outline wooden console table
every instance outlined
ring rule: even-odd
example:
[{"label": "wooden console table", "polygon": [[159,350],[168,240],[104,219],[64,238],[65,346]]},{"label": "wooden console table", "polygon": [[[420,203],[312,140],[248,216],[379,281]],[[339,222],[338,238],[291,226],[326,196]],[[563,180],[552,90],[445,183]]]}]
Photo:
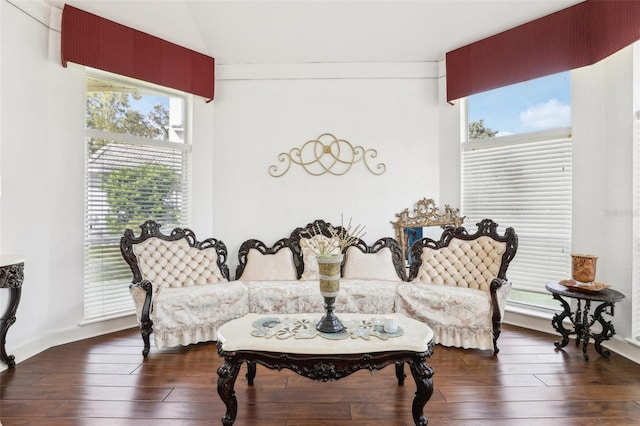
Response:
[{"label": "wooden console table", "polygon": [[[412,405],[412,414],[415,425],[424,426],[428,422],[423,413],[424,406],[433,393],[432,368],[426,363],[433,350],[433,332],[428,326],[421,322],[396,314],[402,334],[384,340],[371,335],[368,339],[349,337],[340,341],[320,336],[304,338],[272,336],[268,338],[251,335],[255,330],[254,324],[268,318],[282,321],[286,319],[306,321],[313,328],[323,314],[301,314],[279,315],[250,314],[229,322],[220,327],[217,333],[217,346],[219,354],[226,360],[218,370],[218,392],[226,407],[226,413],[222,418],[222,425],[229,426],[235,422],[238,408],[234,385],[242,363],[248,362],[248,382],[252,386],[256,371],[256,363],[274,370],[289,369],[302,376],[323,382],[337,380],[362,369],[379,370],[391,364],[395,364],[398,383],[403,385],[404,379],[403,364],[408,363],[417,388]],[[341,314],[336,314],[349,330],[348,322],[369,321],[378,316],[369,314]]]},{"label": "wooden console table", "polygon": [[0,360],[7,364],[9,368],[15,368],[15,357],[12,355],[7,355],[5,347],[6,341],[6,335],[9,327],[15,323],[16,319],[16,314],[21,294],[21,289],[24,277],[24,258],[17,256],[0,256],[0,288],[8,288],[10,292],[10,299],[9,304],[5,313],[0,319]]},{"label": "wooden console table", "polygon": [[[609,288],[594,292],[589,292],[572,290],[556,282],[546,284],[546,289],[552,293],[554,299],[558,300],[563,305],[563,312],[554,315],[551,326],[562,335],[562,341],[554,343],[557,348],[563,348],[568,344],[570,335],[576,335],[576,347],[582,342],[583,356],[585,360],[589,360],[587,349],[589,339],[593,338],[596,351],[601,355],[607,357],[611,355],[609,351],[601,347],[602,342],[611,338],[615,334],[615,330],[610,321],[606,321],[602,316],[603,313],[613,316],[615,303],[625,298],[624,294]],[[569,304],[563,297],[577,299],[577,310],[573,313]],[[597,321],[603,329],[597,334],[592,332],[591,328]],[[573,330],[564,327],[563,321],[567,317],[573,325]],[[591,302],[599,303],[589,319]]]}]

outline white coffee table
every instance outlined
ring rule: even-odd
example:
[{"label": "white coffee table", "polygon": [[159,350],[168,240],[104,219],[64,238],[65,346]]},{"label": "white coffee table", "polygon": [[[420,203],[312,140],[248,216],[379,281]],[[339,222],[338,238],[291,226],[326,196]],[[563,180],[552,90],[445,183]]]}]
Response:
[{"label": "white coffee table", "polygon": [[[396,365],[396,375],[400,386],[404,383],[403,363],[408,363],[417,388],[412,407],[412,415],[416,425],[427,425],[427,420],[423,413],[424,406],[433,393],[432,368],[426,363],[433,350],[433,332],[426,324],[395,313],[401,331],[395,333],[383,333],[379,326],[367,329],[373,319],[381,320],[383,315],[359,314],[338,314],[339,318],[353,334],[365,330],[360,334],[372,333],[368,339],[360,337],[333,338],[329,335],[301,338],[304,332],[314,333],[316,323],[323,314],[296,314],[284,315],[262,314],[249,314],[241,318],[230,321],[219,328],[217,335],[217,351],[226,360],[218,370],[218,392],[227,409],[226,413],[222,418],[222,424],[228,426],[234,423],[237,413],[237,402],[234,387],[242,362],[248,362],[248,382],[252,386],[256,371],[256,364],[260,364],[270,369],[279,370],[286,368],[313,380],[326,381],[338,380],[362,369],[379,370],[391,364]],[[264,337],[273,326],[280,330],[272,336]],[[290,330],[304,331],[295,338]]]}]

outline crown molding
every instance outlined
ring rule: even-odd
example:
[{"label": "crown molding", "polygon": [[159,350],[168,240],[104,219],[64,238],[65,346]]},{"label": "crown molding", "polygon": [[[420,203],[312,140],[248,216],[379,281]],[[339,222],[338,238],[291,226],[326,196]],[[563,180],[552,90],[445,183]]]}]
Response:
[{"label": "crown molding", "polygon": [[270,80],[293,79],[435,79],[439,77],[439,62],[399,62],[395,63],[307,63],[285,64],[226,64],[216,65],[216,80]]}]

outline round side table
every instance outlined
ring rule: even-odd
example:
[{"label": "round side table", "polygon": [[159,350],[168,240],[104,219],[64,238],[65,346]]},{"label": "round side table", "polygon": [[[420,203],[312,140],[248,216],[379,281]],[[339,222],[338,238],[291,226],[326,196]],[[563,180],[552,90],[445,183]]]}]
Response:
[{"label": "round side table", "polygon": [[24,277],[24,265],[25,259],[19,256],[0,256],[0,288],[7,288],[10,292],[10,299],[9,304],[5,313],[0,319],[0,360],[7,364],[9,368],[15,368],[15,357],[12,355],[7,355],[5,347],[6,341],[6,335],[9,327],[15,323],[16,319],[16,314],[21,294],[21,289]]},{"label": "round side table", "polygon": [[[611,353],[601,346],[602,342],[611,338],[615,334],[615,330],[610,321],[606,321],[602,316],[603,313],[614,316],[614,303],[625,298],[625,295],[618,291],[609,288],[594,292],[574,290],[556,282],[546,284],[546,289],[552,293],[554,299],[558,300],[563,308],[563,312],[554,315],[551,326],[562,335],[562,342],[553,342],[557,348],[563,348],[568,344],[570,335],[576,335],[576,347],[582,342],[583,355],[585,360],[589,359],[587,348],[589,339],[593,338],[596,351],[603,356],[608,357]],[[575,312],[571,312],[571,307],[565,298],[577,299],[577,307]],[[591,332],[591,328],[597,321],[602,329],[598,334]],[[565,328],[563,321],[567,317],[573,325],[573,330]],[[591,301],[598,303],[590,318]]]}]

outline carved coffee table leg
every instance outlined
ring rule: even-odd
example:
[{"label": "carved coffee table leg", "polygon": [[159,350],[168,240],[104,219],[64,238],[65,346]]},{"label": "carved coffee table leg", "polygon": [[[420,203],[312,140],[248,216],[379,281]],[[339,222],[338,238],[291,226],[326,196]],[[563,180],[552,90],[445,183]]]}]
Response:
[{"label": "carved coffee table leg", "polygon": [[573,330],[569,330],[564,327],[563,322],[564,318],[569,318],[574,324],[574,321],[571,317],[571,309],[569,304],[563,299],[558,295],[554,293],[553,298],[559,301],[563,307],[563,312],[554,315],[552,321],[552,325],[555,330],[561,334],[562,338],[561,342],[557,341],[553,343],[557,348],[561,348],[565,347],[568,343],[570,334],[572,334]]},{"label": "carved coffee table leg", "polygon": [[404,372],[404,363],[400,362],[402,363],[397,363],[395,364],[395,368],[396,376],[398,381],[398,385],[404,385],[404,381],[406,376]]},{"label": "carved coffee table leg", "polygon": [[254,379],[256,375],[256,363],[254,362],[248,361],[247,364],[247,372],[246,376],[248,383],[248,385],[253,385],[254,383]]},{"label": "carved coffee table leg", "polygon": [[224,364],[218,368],[218,393],[226,407],[226,412],[222,419],[222,424],[225,426],[232,426],[237,416],[237,400],[235,395],[234,386],[241,366],[240,362],[226,358]]},{"label": "carved coffee table leg", "polygon": [[417,390],[412,405],[412,414],[416,426],[426,426],[428,422],[423,413],[423,409],[425,405],[430,398],[433,392],[433,383],[432,381],[433,369],[426,364],[426,356],[422,356],[417,356],[415,360],[411,362],[410,369],[415,381]]}]

